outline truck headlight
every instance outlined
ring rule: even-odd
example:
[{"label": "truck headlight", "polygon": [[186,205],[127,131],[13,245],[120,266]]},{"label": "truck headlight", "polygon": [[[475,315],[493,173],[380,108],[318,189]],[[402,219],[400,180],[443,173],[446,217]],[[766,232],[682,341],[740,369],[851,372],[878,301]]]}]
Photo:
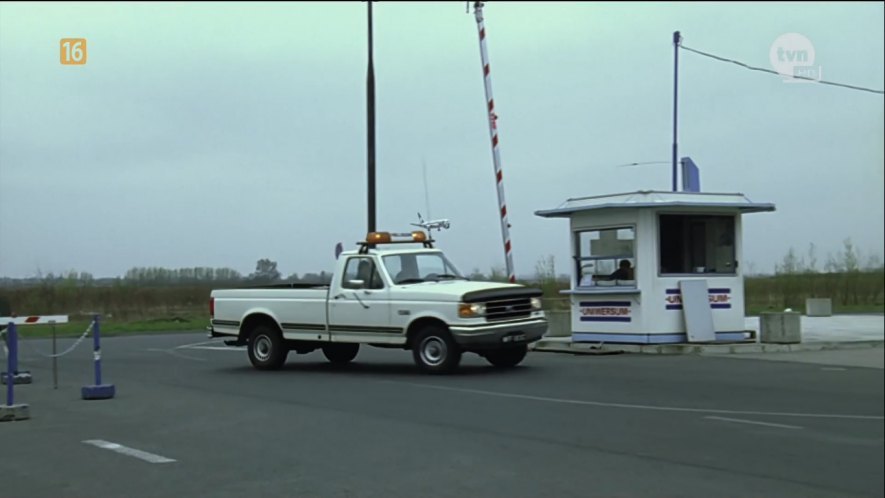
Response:
[{"label": "truck headlight", "polygon": [[530,301],[531,305],[531,309],[534,311],[537,311],[542,309],[542,302],[541,298],[536,297],[532,297]]},{"label": "truck headlight", "polygon": [[486,309],[485,305],[478,303],[460,303],[459,306],[458,313],[461,318],[469,318],[481,316],[485,314]]}]

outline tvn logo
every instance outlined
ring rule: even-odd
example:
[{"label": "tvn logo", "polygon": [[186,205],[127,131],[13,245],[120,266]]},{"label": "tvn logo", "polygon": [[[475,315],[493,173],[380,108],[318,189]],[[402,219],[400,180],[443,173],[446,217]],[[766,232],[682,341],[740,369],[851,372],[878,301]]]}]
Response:
[{"label": "tvn logo", "polygon": [[771,45],[769,55],[771,65],[783,78],[784,82],[794,83],[816,81],[820,81],[822,77],[822,66],[815,64],[815,50],[813,45],[807,37],[798,33],[787,33],[778,37]]}]

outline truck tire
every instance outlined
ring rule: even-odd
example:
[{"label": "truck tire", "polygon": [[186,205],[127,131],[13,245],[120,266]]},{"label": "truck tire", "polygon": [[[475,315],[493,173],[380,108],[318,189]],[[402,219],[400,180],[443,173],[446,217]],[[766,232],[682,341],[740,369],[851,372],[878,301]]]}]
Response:
[{"label": "truck tire", "polygon": [[462,351],[445,328],[435,325],[430,325],[419,331],[414,340],[412,346],[413,358],[417,366],[423,371],[427,373],[437,374],[450,372],[457,368],[461,359]]},{"label": "truck tire", "polygon": [[503,368],[512,368],[519,364],[525,357],[527,353],[527,346],[522,344],[522,346],[500,349],[489,351],[484,354],[487,361],[496,367]]},{"label": "truck tire", "polygon": [[280,368],[285,362],[288,352],[280,333],[276,328],[263,324],[259,324],[253,328],[250,334],[247,347],[249,359],[255,368],[261,370],[275,370]]},{"label": "truck tire", "polygon": [[328,344],[323,346],[322,349],[324,355],[332,364],[346,364],[350,362],[357,356],[359,349],[359,344],[337,343],[339,344]]}]

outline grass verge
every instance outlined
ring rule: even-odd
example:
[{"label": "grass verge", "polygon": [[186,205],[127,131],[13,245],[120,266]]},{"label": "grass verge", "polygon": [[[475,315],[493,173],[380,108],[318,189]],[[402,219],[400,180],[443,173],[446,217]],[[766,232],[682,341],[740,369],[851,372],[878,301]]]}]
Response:
[{"label": "grass verge", "polygon": [[[101,335],[105,337],[153,333],[176,333],[186,331],[204,331],[208,323],[208,316],[198,316],[169,317],[128,321],[118,321],[111,318],[102,319],[100,326]],[[78,337],[84,333],[89,325],[89,319],[77,319],[65,324],[55,325],[57,337]],[[53,333],[53,325],[19,325],[17,330],[21,338],[51,338]]]}]

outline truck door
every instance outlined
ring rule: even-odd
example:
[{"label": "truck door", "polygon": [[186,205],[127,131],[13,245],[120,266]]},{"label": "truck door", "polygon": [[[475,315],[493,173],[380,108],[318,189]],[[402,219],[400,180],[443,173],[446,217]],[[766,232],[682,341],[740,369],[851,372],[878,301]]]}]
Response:
[{"label": "truck door", "polygon": [[345,262],[344,270],[336,277],[337,281],[333,283],[333,291],[329,299],[329,326],[330,334],[332,342],[393,343],[401,343],[405,340],[401,328],[392,327],[390,320],[390,290],[378,270],[375,260],[370,256],[352,256]]}]

